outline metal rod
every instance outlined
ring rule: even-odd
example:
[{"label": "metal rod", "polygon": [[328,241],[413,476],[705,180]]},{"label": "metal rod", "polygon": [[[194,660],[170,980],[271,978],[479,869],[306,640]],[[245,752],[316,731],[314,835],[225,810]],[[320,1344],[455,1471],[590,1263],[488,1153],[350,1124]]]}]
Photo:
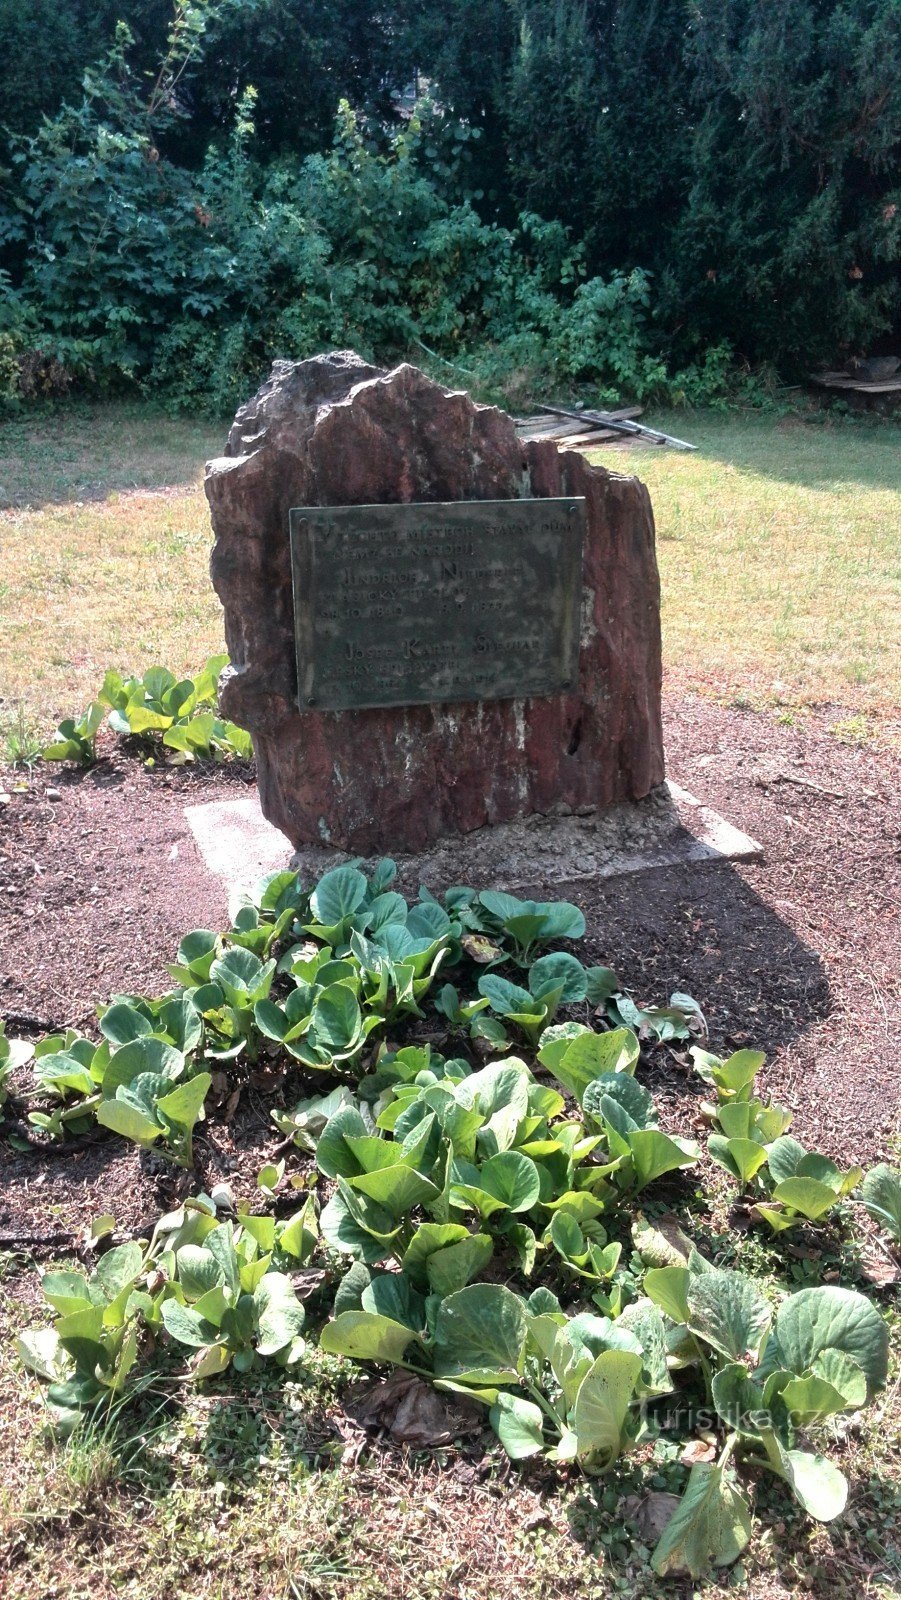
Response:
[{"label": "metal rod", "polygon": [[646,438],[658,443],[689,451],[697,450],[697,446],[664,433],[649,428],[636,422],[618,418],[613,414],[587,410],[577,411],[546,404],[540,406],[541,411],[564,417],[595,424],[601,427],[608,427],[614,431]]}]

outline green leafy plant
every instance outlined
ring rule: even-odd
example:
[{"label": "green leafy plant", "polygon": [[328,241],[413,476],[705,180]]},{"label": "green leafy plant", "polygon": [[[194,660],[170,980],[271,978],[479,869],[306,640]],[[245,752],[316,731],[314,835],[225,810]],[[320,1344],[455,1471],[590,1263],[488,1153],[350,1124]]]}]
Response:
[{"label": "green leafy plant", "polygon": [[151,668],[141,677],[124,678],[112,669],[106,673],[98,698],[109,709],[108,722],[113,731],[123,736],[160,736],[163,745],[174,753],[170,760],[221,759],[234,755],[246,760],[252,756],[252,741],[246,731],[218,717],[210,708],[216,705],[219,677],[229,658],[224,654],[211,657],[196,678],[179,679],[162,665]]},{"label": "green leafy plant", "polygon": [[34,1055],[34,1046],[26,1040],[8,1038],[6,1032],[6,1023],[0,1018],[0,1109],[4,1105],[7,1098],[7,1084],[12,1072],[28,1063]]},{"label": "green leafy plant", "polygon": [[564,939],[576,940],[584,937],[585,927],[584,916],[578,908],[566,902],[543,903],[518,900],[515,896],[491,890],[485,890],[469,899],[467,923],[502,940],[511,947],[514,960],[521,966],[528,966],[536,948]]},{"label": "green leafy plant", "polygon": [[889,1235],[895,1244],[901,1244],[901,1173],[883,1162],[870,1170],[864,1178],[860,1188],[860,1198],[866,1210],[876,1224]]},{"label": "green leafy plant", "polygon": [[828,1158],[819,1154],[806,1152],[803,1145],[789,1135],[783,1135],[767,1147],[767,1168],[772,1187],[772,1202],[757,1202],[753,1212],[778,1233],[796,1225],[799,1220],[818,1224],[848,1195],[858,1186],[863,1175],[862,1168],[855,1167],[843,1172]]},{"label": "green leafy plant", "polygon": [[543,957],[533,963],[528,970],[528,991],[494,973],[486,973],[479,980],[479,991],[494,1012],[519,1028],[533,1047],[546,1027],[551,1023],[560,1004],[577,1002],[585,998],[586,989],[584,969],[575,958],[561,952]]},{"label": "green leafy plant", "polygon": [[202,1243],[184,1243],[174,1253],[175,1274],[161,1308],[162,1325],[172,1339],[199,1352],[192,1372],[196,1380],[220,1374],[232,1365],[239,1371],[248,1371],[260,1358],[273,1357],[279,1365],[290,1366],[300,1360],[306,1346],[301,1334],[305,1314],[288,1277],[271,1268],[271,1254],[261,1254],[257,1239],[245,1228],[237,1233],[230,1222],[207,1231]]},{"label": "green leafy plant", "polygon": [[41,1281],[45,1298],[58,1315],[54,1327],[29,1329],[18,1338],[19,1354],[25,1365],[48,1383],[48,1400],[58,1428],[64,1434],[71,1433],[85,1415],[101,1401],[121,1393],[138,1358],[139,1336],[136,1290],[145,1268],[145,1255],[139,1243],[126,1243],[104,1254],[90,1275],[72,1269],[45,1274]]},{"label": "green leafy plant", "polygon": [[93,701],[78,720],[65,718],[58,726],[56,739],[42,748],[41,755],[45,761],[73,761],[83,766],[89,766],[94,762],[96,754],[96,736],[103,720],[104,710],[99,701]]},{"label": "green leafy plant", "polygon": [[669,1359],[683,1368],[696,1365],[726,1438],[717,1467],[699,1476],[694,1467],[683,1502],[654,1551],[653,1566],[659,1574],[685,1569],[695,1578],[709,1565],[735,1560],[750,1536],[750,1514],[729,1463],[735,1458],[773,1472],[786,1483],[804,1509],[818,1520],[828,1521],[841,1513],[847,1499],[847,1484],[838,1469],[823,1456],[798,1447],[798,1439],[840,1413],[861,1408],[887,1380],[889,1335],[883,1317],[862,1295],[848,1289],[826,1286],[802,1290],[783,1301],[776,1312],[753,1280],[737,1272],[714,1268],[693,1250],[680,1264],[650,1267],[644,1275],[644,1290],[666,1318]]},{"label": "green leafy plant", "polygon": [[756,1077],[765,1059],[761,1052],[743,1050],[724,1060],[696,1048],[692,1052],[696,1071],[717,1093],[717,1102],[703,1104],[702,1111],[718,1128],[707,1140],[710,1156],[737,1180],[743,1192],[751,1186],[760,1195],[751,1215],[767,1223],[774,1232],[786,1231],[803,1221],[814,1223],[822,1221],[859,1183],[864,1173],[857,1166],[844,1173],[829,1158],[808,1151],[786,1131],[792,1121],[789,1111],[753,1096]]}]

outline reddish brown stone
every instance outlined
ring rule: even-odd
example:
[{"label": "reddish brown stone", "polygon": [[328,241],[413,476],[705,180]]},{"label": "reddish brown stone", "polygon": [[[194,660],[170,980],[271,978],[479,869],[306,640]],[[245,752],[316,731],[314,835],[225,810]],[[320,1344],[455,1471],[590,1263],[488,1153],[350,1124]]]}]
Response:
[{"label": "reddish brown stone", "polygon": [[[237,413],[224,456],[208,464],[206,486],[216,538],[211,561],[212,580],[225,609],[226,638],[232,662],[221,687],[223,712],[253,733],[262,810],[295,843],[324,842],[360,854],[419,850],[438,837],[539,812],[602,806],[647,794],[664,776],[660,711],[659,585],[650,498],[640,481],[589,466],[582,456],[543,441],[521,444],[510,418],[498,409],[474,404],[465,393],[446,391],[409,364],[384,374],[347,351],[300,363],[278,362],[257,395]],[[297,506],[505,498],[529,496],[586,496],[587,514],[579,684],[574,692],[532,699],[325,713],[297,709],[288,511]]]}]

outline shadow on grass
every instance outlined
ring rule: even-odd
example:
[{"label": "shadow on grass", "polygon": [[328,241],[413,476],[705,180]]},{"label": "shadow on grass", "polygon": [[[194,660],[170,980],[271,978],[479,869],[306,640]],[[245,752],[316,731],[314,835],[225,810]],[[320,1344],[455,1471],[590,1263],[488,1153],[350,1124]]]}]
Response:
[{"label": "shadow on grass", "polygon": [[[898,419],[828,417],[810,421],[796,415],[781,417],[690,411],[654,412],[641,420],[696,445],[697,453],[690,456],[667,450],[664,458],[677,462],[705,459],[798,487],[827,490],[856,487],[868,491],[901,491],[901,412]],[[659,459],[659,449],[650,445],[606,451],[593,458],[612,470],[642,475],[642,462]]]},{"label": "shadow on grass", "polygon": [[199,483],[205,460],[222,452],[229,424],[194,418],[168,416],[156,408],[121,402],[92,405],[84,403],[54,408],[44,407],[0,418],[0,508],[39,508],[46,505],[98,502],[117,492],[190,490]]}]

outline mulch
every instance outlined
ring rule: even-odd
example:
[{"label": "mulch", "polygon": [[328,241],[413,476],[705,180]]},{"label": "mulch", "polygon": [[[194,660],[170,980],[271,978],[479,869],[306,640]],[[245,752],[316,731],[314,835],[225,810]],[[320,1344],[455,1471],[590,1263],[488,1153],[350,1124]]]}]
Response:
[{"label": "mulch", "polygon": [[[795,1135],[848,1165],[887,1158],[900,1128],[897,1059],[899,907],[899,758],[891,751],[842,744],[827,731],[836,714],[809,715],[800,726],[783,726],[768,714],[729,709],[698,697],[667,699],[667,763],[674,779],[762,842],[762,863],[656,871],[569,888],[587,916],[583,958],[612,966],[638,1001],[663,1001],[676,989],[693,994],[704,1007],[715,1051],[753,1044],[767,1052],[764,1087],[795,1112]],[[112,748],[87,774],[39,769],[25,794],[13,791],[18,774],[4,775],[10,802],[0,805],[0,1011],[11,1035],[96,1025],[96,1005],[118,992],[160,992],[169,984],[166,968],[184,931],[227,924],[225,888],[203,866],[184,816],[185,804],[238,797],[253,778],[244,770],[145,769],[138,759]],[[99,1131],[64,1148],[19,1148],[0,1137],[0,1246],[61,1248],[99,1212],[112,1212],[123,1230],[137,1232],[197,1180]],[[255,1195],[255,1173],[280,1140],[269,1113],[298,1099],[304,1082],[280,1071],[244,1076],[238,1106],[228,1111],[228,1095],[196,1136],[198,1178],[206,1188],[224,1177],[241,1197]],[[699,1095],[680,1049],[654,1050],[643,1075],[663,1103],[662,1121],[691,1126]],[[559,899],[566,886],[535,883],[534,893]]]}]

